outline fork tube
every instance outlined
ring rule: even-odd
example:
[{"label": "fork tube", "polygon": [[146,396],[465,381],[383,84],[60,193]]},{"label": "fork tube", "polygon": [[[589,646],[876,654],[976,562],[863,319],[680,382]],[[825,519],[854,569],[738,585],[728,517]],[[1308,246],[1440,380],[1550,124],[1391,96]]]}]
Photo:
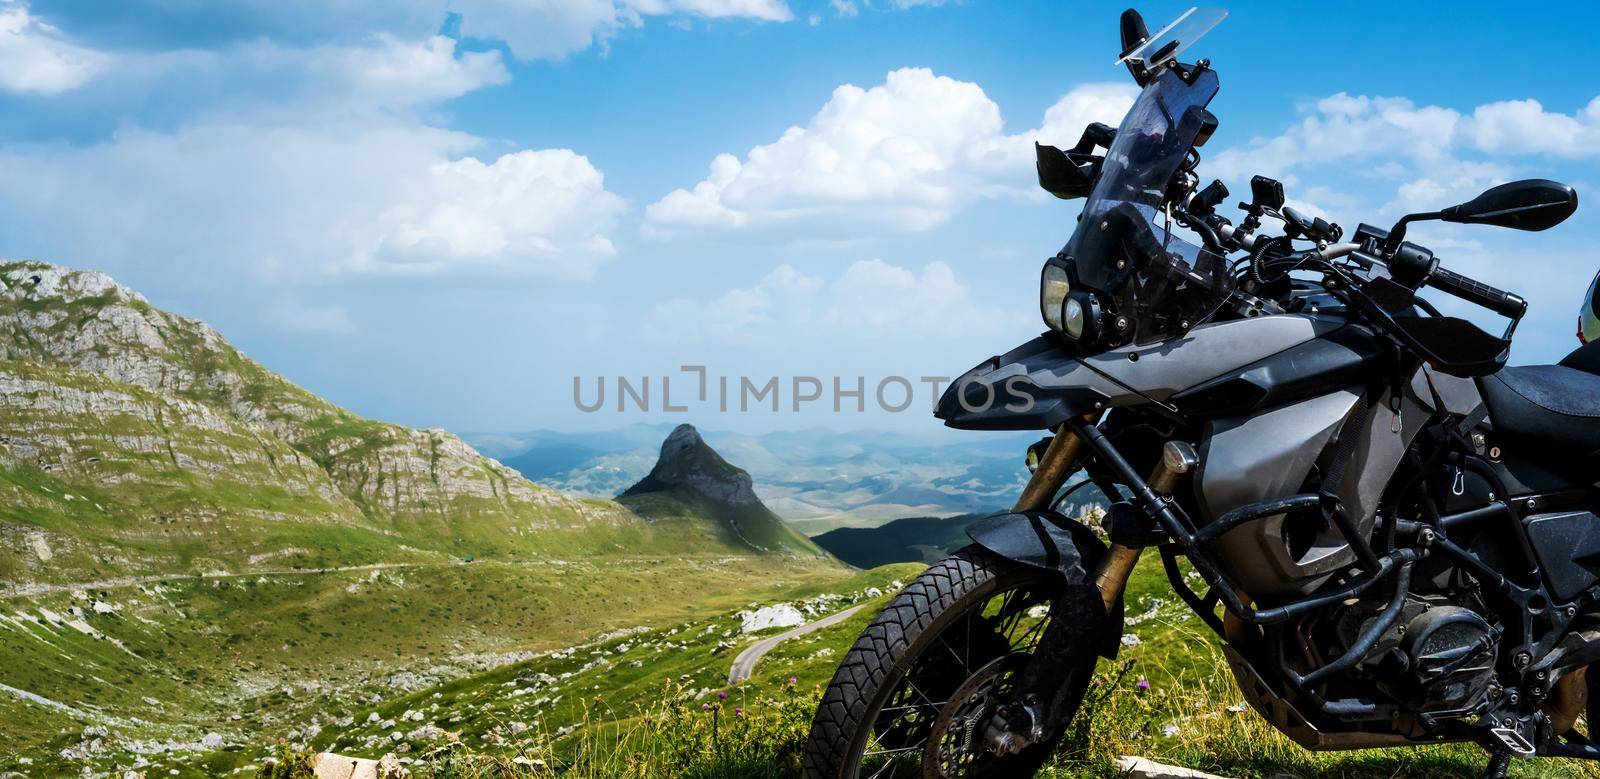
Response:
[{"label": "fork tube", "polygon": [[1070,475],[1078,469],[1084,444],[1083,439],[1063,425],[1058,433],[1054,436],[1013,508],[1015,512],[1048,510],[1056,494]]},{"label": "fork tube", "polygon": [[[1107,614],[1112,613],[1125,588],[1128,579],[1142,552],[1142,547],[1130,547],[1114,542],[1094,572],[1094,584],[1099,591]],[[1164,446],[1161,461],[1146,483],[1152,491],[1163,497],[1170,495],[1180,477],[1190,471],[1197,463],[1196,455],[1188,444],[1177,441],[1169,441]]]}]

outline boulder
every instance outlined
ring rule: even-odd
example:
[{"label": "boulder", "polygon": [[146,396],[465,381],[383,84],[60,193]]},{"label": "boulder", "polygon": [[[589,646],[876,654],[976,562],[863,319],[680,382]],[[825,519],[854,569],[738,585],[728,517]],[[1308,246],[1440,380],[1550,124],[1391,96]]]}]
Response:
[{"label": "boulder", "polygon": [[1139,779],[1227,779],[1220,776],[1192,769],[1167,765],[1137,756],[1124,756],[1117,759],[1116,764],[1118,775]]},{"label": "boulder", "polygon": [[393,754],[387,754],[378,760],[351,757],[332,753],[322,753],[313,758],[312,765],[316,779],[399,779],[406,773]]}]

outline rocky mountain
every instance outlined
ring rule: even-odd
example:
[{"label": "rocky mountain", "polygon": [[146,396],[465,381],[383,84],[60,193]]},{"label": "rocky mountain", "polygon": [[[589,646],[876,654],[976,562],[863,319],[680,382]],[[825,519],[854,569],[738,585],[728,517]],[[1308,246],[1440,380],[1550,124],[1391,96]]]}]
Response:
[{"label": "rocky mountain", "polygon": [[612,501],[573,498],[535,484],[444,430],[417,430],[360,417],[313,395],[243,355],[207,324],[166,312],[101,273],[71,270],[35,262],[0,263],[0,582],[12,587],[29,582],[78,581],[151,573],[236,571],[253,567],[319,567],[426,558],[598,553],[628,549],[687,550]]},{"label": "rocky mountain", "polygon": [[232,775],[262,754],[239,752],[240,744],[308,740],[323,728],[334,732],[370,715],[357,707],[586,641],[610,631],[696,619],[715,610],[845,578],[849,571],[752,503],[748,476],[691,446],[664,462],[658,490],[634,496],[647,518],[610,499],[572,497],[537,485],[444,430],[417,430],[365,418],[327,402],[246,357],[204,323],[167,312],[102,274],[27,262],[0,262],[0,659],[0,776]]},{"label": "rocky mountain", "polygon": [[[1028,476],[1023,466],[1023,451],[1039,436],[1022,433],[957,432],[939,429],[930,418],[927,432],[917,433],[876,430],[803,429],[755,434],[701,429],[701,434],[714,447],[751,473],[762,501],[800,531],[813,535],[837,527],[869,527],[907,516],[945,516],[1001,510],[1010,504]],[[572,494],[611,497],[645,476],[654,464],[659,443],[671,428],[668,424],[640,424],[594,432],[538,431],[466,434],[465,439],[535,481]]]},{"label": "rocky mountain", "polygon": [[723,542],[759,551],[814,556],[826,556],[813,543],[765,506],[755,493],[749,473],[729,463],[707,444],[693,425],[683,424],[673,429],[663,443],[656,464],[644,478],[620,494],[616,500],[651,522],[671,521],[696,523]]}]

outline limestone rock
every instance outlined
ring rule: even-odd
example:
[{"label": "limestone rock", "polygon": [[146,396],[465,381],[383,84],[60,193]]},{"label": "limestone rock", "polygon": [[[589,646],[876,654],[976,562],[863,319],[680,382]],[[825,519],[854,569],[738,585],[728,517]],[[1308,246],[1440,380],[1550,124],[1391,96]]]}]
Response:
[{"label": "limestone rock", "polygon": [[1124,756],[1117,759],[1116,766],[1119,776],[1125,776],[1131,779],[1228,779],[1221,776],[1192,769],[1162,764],[1142,757],[1132,756]]},{"label": "limestone rock", "polygon": [[394,754],[387,754],[378,760],[351,757],[330,753],[321,753],[314,757],[312,763],[315,779],[399,779],[407,774]]}]

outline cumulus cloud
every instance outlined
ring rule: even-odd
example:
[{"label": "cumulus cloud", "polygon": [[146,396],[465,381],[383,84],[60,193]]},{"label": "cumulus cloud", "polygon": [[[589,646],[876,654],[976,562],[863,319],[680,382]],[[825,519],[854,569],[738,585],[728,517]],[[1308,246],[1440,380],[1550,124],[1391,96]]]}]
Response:
[{"label": "cumulus cloud", "polygon": [[825,222],[833,228],[889,226],[920,231],[942,223],[958,208],[978,197],[1016,194],[1028,191],[1017,183],[1032,158],[1032,142],[1072,143],[1089,121],[1117,122],[1137,92],[1126,84],[1087,84],[1071,91],[1047,111],[1041,128],[1014,135],[1005,134],[999,107],[975,84],[937,75],[928,69],[908,68],[890,72],[883,84],[867,89],[844,84],[804,127],[791,127],[774,142],[752,148],[743,159],[727,153],[713,158],[708,177],[691,187],[674,191],[646,208],[647,228],[658,234],[686,228],[735,228],[801,222]]},{"label": "cumulus cloud", "polygon": [[1477,107],[1472,114],[1469,136],[1474,147],[1483,152],[1511,154],[1549,154],[1562,157],[1600,157],[1600,96],[1572,115],[1544,111],[1540,102],[1532,99],[1496,102]]},{"label": "cumulus cloud", "polygon": [[72,43],[57,29],[32,15],[26,2],[0,2],[0,88],[10,92],[49,95],[77,88],[89,80],[104,67],[105,57],[99,53]]},{"label": "cumulus cloud", "polygon": [[487,165],[475,157],[433,164],[424,175],[411,180],[412,192],[380,216],[381,238],[375,252],[355,258],[360,268],[426,274],[463,263],[511,266],[544,274],[586,276],[596,263],[617,253],[608,235],[626,206],[622,198],[605,190],[603,175],[583,156],[566,149],[511,152]]},{"label": "cumulus cloud", "polygon": [[615,252],[610,235],[626,203],[605,189],[603,175],[583,156],[567,149],[519,150],[483,156],[484,140],[430,125],[426,111],[439,102],[508,80],[500,52],[463,50],[451,37],[430,36],[414,40],[381,34],[359,42],[290,46],[263,39],[206,50],[114,52],[96,55],[114,65],[78,98],[94,106],[168,100],[150,127],[128,122],[101,142],[73,145],[15,145],[0,149],[0,224],[50,239],[55,254],[109,266],[159,256],[168,266],[213,272],[226,269],[287,284],[353,274],[431,274],[466,268],[542,276],[584,276]]},{"label": "cumulus cloud", "polygon": [[608,41],[623,29],[640,26],[648,16],[688,16],[709,19],[744,19],[765,22],[788,22],[795,16],[784,0],[534,0],[457,0],[450,7],[461,14],[462,34],[504,41],[519,59],[557,59]]},{"label": "cumulus cloud", "polygon": [[1354,96],[1341,93],[1316,101],[1307,117],[1275,137],[1256,138],[1243,146],[1224,151],[1208,163],[1205,171],[1228,179],[1260,174],[1286,179],[1295,170],[1340,160],[1398,156],[1424,162],[1445,161],[1462,118],[1456,110],[1433,106],[1419,106],[1405,98]]},{"label": "cumulus cloud", "polygon": [[1571,114],[1546,111],[1537,100],[1517,100],[1488,103],[1464,112],[1445,107],[1419,104],[1405,98],[1361,96],[1339,93],[1308,104],[1303,117],[1278,135],[1257,138],[1219,153],[1204,165],[1203,172],[1240,185],[1253,173],[1284,180],[1301,205],[1359,219],[1392,218],[1404,212],[1428,210],[1472,197],[1487,187],[1524,175],[1552,175],[1549,165],[1537,162],[1538,157],[1580,158],[1600,156],[1600,97]]},{"label": "cumulus cloud", "polygon": [[454,269],[489,269],[533,275],[585,275],[613,252],[607,235],[625,204],[603,188],[603,176],[583,157],[567,150],[515,151],[486,163],[464,154],[482,143],[469,135],[395,121],[365,121],[311,127],[208,123],[169,133],[128,131],[89,147],[42,147],[0,152],[0,200],[14,229],[19,222],[53,236],[63,255],[93,258],[96,264],[147,261],[154,256],[172,266],[213,273],[229,267],[260,278],[292,283],[358,273],[432,274]]},{"label": "cumulus cloud", "polygon": [[1600,96],[1572,114],[1546,111],[1537,100],[1498,101],[1478,106],[1468,113],[1445,107],[1417,104],[1406,98],[1357,96],[1341,93],[1313,102],[1306,116],[1277,136],[1261,137],[1222,153],[1208,164],[1208,170],[1230,178],[1259,173],[1287,178],[1296,171],[1348,160],[1378,160],[1371,173],[1384,177],[1400,177],[1419,169],[1455,168],[1461,163],[1463,154],[1472,152],[1499,157],[1542,154],[1568,158],[1600,157]]}]

